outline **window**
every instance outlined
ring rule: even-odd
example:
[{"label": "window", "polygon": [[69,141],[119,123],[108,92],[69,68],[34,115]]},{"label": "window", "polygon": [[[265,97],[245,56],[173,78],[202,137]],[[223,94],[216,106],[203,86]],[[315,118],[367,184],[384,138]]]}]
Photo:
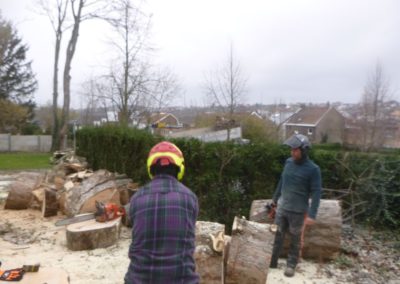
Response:
[{"label": "window", "polygon": [[312,128],[308,128],[308,132],[307,133],[308,135],[312,135],[313,133],[313,129]]}]

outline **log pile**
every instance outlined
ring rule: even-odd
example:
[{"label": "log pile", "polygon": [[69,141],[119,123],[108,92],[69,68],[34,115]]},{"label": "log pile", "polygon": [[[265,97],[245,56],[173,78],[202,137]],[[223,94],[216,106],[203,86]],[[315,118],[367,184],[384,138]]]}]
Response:
[{"label": "log pile", "polygon": [[[24,209],[31,208],[41,210],[43,218],[57,215],[59,211],[69,217],[88,212],[92,213],[96,212],[95,202],[114,203],[118,205],[125,205],[129,202],[130,198],[139,186],[126,176],[104,170],[99,170],[94,172],[87,168],[87,162],[82,158],[76,156],[71,152],[62,153],[57,151],[52,158],[55,164],[52,171],[44,173],[23,173],[13,182],[9,186],[9,193],[5,203],[5,209]],[[93,224],[79,223],[79,230],[74,226],[67,227],[67,243],[69,248],[73,250],[90,249],[107,246],[115,243],[119,236],[121,218],[118,218],[119,222],[110,222]],[[128,222],[124,218],[126,226]],[[77,241],[82,238],[81,242]]]},{"label": "log pile", "polygon": [[[305,258],[309,258],[318,260],[326,260],[335,258],[340,250],[340,245],[342,226],[341,206],[338,200],[326,200],[322,199],[320,205],[315,224],[311,226],[306,226],[304,236],[304,244],[302,252],[302,256]],[[249,220],[258,219],[255,221],[262,223],[272,223],[274,220],[268,220],[265,205],[271,202],[273,200],[253,200],[251,207]],[[288,243],[288,238],[286,238],[283,252],[283,256],[287,253]],[[260,215],[265,217],[260,219]]]}]

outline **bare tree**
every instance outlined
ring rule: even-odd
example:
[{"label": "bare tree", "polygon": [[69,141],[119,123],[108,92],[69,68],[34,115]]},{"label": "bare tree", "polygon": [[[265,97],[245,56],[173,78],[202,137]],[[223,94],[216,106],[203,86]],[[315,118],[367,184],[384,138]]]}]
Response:
[{"label": "bare tree", "polygon": [[[38,5],[42,11],[44,11],[50,20],[53,29],[55,34],[54,64],[53,67],[53,101],[52,108],[53,120],[52,133],[52,144],[51,148],[54,152],[60,145],[60,133],[58,111],[58,74],[59,58],[63,33],[65,30],[65,24],[67,12],[68,4],[68,0],[56,0],[55,3],[52,1],[43,0],[39,0]],[[51,2],[52,4],[48,3]]]},{"label": "bare tree", "polygon": [[83,21],[90,19],[99,19],[105,18],[110,11],[111,11],[109,5],[113,3],[112,1],[100,0],[69,0],[70,3],[71,13],[73,21],[71,35],[66,50],[66,56],[63,75],[63,98],[64,98],[60,124],[60,149],[66,148],[66,137],[68,129],[71,96],[70,92],[71,88],[71,75],[70,75],[73,57],[74,57],[78,41],[80,26]]},{"label": "bare tree", "polygon": [[129,0],[119,0],[114,2],[113,11],[115,12],[106,19],[115,32],[114,36],[111,42],[117,54],[107,75],[102,76],[97,85],[98,97],[117,112],[120,124],[126,126],[130,121],[133,115],[137,116],[141,116],[145,113],[149,113],[152,108],[159,109],[167,104],[174,96],[179,89],[176,78],[170,70],[166,69],[161,69],[156,72],[150,62],[150,56],[153,50],[149,43],[149,36],[151,24],[151,16],[147,15],[142,9],[141,2],[136,6]]},{"label": "bare tree", "polygon": [[385,109],[385,103],[391,98],[389,93],[390,89],[389,79],[385,78],[381,64],[377,63],[374,70],[369,77],[364,89],[361,100],[361,111],[362,133],[362,146],[363,150],[367,151],[378,148],[384,143],[385,137],[384,133],[386,124],[388,120],[388,115]]},{"label": "bare tree", "polygon": [[[226,115],[228,116],[229,122],[233,121],[234,114],[239,104],[243,99],[246,91],[247,79],[243,74],[242,68],[240,64],[236,59],[233,53],[233,47],[231,43],[228,58],[221,68],[218,68],[210,73],[205,79],[205,88],[206,94],[212,105],[221,108]],[[231,123],[228,123],[228,133],[227,140],[230,140]]]}]

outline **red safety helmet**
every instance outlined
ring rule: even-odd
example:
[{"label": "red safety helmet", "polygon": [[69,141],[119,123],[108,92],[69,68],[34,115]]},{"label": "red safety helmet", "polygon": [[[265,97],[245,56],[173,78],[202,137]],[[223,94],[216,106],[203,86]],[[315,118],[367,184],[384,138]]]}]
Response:
[{"label": "red safety helmet", "polygon": [[174,144],[170,142],[164,141],[157,144],[150,150],[147,161],[147,166],[148,174],[152,180],[153,176],[150,169],[152,165],[155,165],[159,160],[161,166],[175,165],[180,169],[177,176],[178,180],[182,180],[184,173],[184,158],[182,153],[180,149]]}]

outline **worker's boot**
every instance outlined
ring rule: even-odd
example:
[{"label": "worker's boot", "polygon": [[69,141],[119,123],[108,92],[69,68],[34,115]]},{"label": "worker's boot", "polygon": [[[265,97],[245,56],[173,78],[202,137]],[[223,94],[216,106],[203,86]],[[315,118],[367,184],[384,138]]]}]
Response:
[{"label": "worker's boot", "polygon": [[270,265],[269,263],[269,268],[273,268],[273,269],[278,267],[278,259],[276,258],[271,258]]},{"label": "worker's boot", "polygon": [[291,267],[286,267],[285,272],[284,270],[284,275],[287,277],[293,277],[295,273],[295,268]]}]

